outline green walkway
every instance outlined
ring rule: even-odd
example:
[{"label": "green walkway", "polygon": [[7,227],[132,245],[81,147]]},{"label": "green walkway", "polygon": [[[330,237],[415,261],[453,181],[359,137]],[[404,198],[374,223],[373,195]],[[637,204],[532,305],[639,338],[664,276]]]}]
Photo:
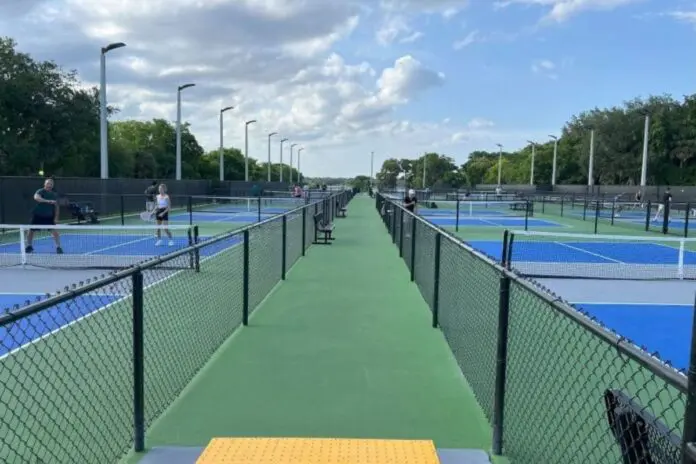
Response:
[{"label": "green walkway", "polygon": [[153,426],[147,436],[147,448],[163,446],[204,446],[214,436],[271,436],[433,439],[437,447],[491,449],[490,428],[463,377],[440,331],[430,327],[430,312],[415,285],[409,282],[408,273],[375,209],[373,200],[358,197],[349,204],[348,219],[337,219],[336,241],[330,246],[313,246],[288,274],[288,279],[279,285],[254,313],[249,325],[230,338],[181,396]]}]

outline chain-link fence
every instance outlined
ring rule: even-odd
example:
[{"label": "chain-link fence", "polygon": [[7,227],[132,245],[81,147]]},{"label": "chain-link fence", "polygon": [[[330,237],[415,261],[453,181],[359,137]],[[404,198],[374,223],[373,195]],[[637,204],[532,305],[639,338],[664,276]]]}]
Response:
[{"label": "chain-link fence", "polygon": [[[427,222],[381,195],[377,195],[376,207],[403,257],[403,230],[414,230],[409,253],[416,259],[406,261],[412,276],[433,313],[433,326],[441,329],[463,373],[493,428],[493,453],[508,455],[512,462],[536,464],[597,463],[648,464],[665,463],[694,463],[696,435],[696,401],[690,400],[696,396],[696,354],[693,348],[689,383],[686,376],[607,329],[533,282],[524,279],[468,246],[444,230]],[[404,226],[415,221],[416,226]]]},{"label": "chain-link fence", "polygon": [[[0,462],[9,464],[40,463],[100,463],[115,462],[132,448],[143,451],[145,430],[163,413],[227,338],[241,325],[246,325],[252,312],[310,245],[313,225],[311,218],[326,199],[230,233],[222,234],[145,263],[68,288],[56,295],[5,311],[0,316]],[[350,198],[348,192],[339,192],[328,200],[345,205]],[[170,266],[173,261],[182,261],[180,266]]]}]

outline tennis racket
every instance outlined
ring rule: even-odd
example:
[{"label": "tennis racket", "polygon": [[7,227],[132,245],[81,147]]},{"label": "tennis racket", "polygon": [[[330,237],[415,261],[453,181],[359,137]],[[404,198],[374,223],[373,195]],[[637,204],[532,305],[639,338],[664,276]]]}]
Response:
[{"label": "tennis racket", "polygon": [[145,211],[140,213],[140,216],[141,220],[149,222],[153,220],[154,215],[155,211],[154,210],[152,211]]}]

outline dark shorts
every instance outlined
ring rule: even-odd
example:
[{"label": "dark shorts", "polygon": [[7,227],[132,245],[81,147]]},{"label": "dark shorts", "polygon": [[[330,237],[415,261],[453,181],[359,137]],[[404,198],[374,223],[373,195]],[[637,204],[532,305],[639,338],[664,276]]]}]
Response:
[{"label": "dark shorts", "polygon": [[[30,222],[31,225],[55,225],[55,218],[52,216],[45,216],[33,215]],[[30,230],[36,231],[41,230],[40,228],[33,228]]]},{"label": "dark shorts", "polygon": [[164,209],[157,208],[155,214],[155,219],[159,221],[168,221],[169,219],[168,212],[162,213],[166,210]]}]

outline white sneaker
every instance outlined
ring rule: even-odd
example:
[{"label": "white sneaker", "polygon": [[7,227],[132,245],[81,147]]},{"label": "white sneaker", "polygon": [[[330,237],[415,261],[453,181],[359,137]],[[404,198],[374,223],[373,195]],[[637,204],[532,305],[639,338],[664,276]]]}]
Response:
[{"label": "white sneaker", "polygon": [[155,246],[160,246],[162,242],[161,240],[157,240],[155,244]]},{"label": "white sneaker", "polygon": [[171,239],[168,243],[169,246],[174,246],[174,241],[172,240]]}]

